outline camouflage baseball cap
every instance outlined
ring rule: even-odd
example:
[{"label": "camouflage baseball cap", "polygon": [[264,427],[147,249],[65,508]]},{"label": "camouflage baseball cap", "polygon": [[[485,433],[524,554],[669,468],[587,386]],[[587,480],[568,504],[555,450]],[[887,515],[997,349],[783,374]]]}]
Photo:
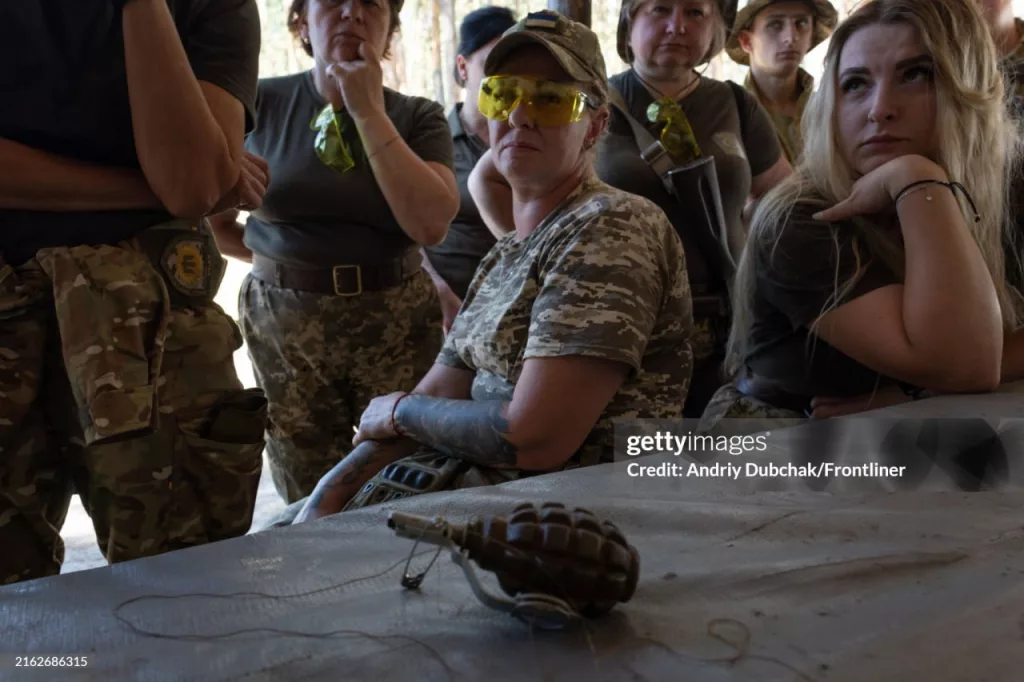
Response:
[{"label": "camouflage baseball cap", "polygon": [[530,14],[506,31],[487,57],[484,67],[485,75],[495,75],[496,69],[515,49],[528,44],[538,44],[544,47],[573,80],[585,84],[602,105],[608,98],[606,67],[597,36],[586,26],[552,10],[544,10]]}]

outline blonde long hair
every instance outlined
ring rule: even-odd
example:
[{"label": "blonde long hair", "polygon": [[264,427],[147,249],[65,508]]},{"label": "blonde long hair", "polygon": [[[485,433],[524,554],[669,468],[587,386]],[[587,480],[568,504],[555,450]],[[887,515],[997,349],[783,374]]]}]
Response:
[{"label": "blonde long hair", "polygon": [[[734,285],[733,322],[727,349],[727,369],[734,374],[743,366],[750,337],[758,250],[773,250],[796,203],[825,207],[848,197],[857,177],[839,147],[834,115],[837,96],[839,58],[844,45],[855,32],[869,25],[903,23],[915,27],[934,63],[938,139],[943,143],[936,159],[952,180],[963,184],[975,202],[981,221],[975,222],[971,211],[967,221],[995,283],[1006,329],[1019,325],[1020,303],[1007,283],[1003,231],[1011,229],[1008,187],[1019,157],[1020,136],[1006,101],[1007,85],[1000,70],[997,48],[973,0],[869,0],[838,26],[829,44],[822,82],[809,102],[802,123],[805,144],[803,159],[793,174],[765,196],[756,210]],[[855,285],[868,262],[877,260],[902,277],[904,272],[904,251],[896,235],[859,217],[853,220],[857,273],[847,282],[838,282],[838,267],[834,291],[821,314],[828,312]],[[851,227],[831,227],[838,254],[837,230]]]}]

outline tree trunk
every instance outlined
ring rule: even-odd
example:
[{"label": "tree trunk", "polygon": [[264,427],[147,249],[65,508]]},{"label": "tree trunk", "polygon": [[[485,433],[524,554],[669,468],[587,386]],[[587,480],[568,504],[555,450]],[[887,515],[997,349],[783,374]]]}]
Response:
[{"label": "tree trunk", "polygon": [[589,27],[591,26],[591,4],[590,0],[548,0],[548,8],[558,12]]},{"label": "tree trunk", "polygon": [[456,53],[458,46],[458,28],[456,20],[455,0],[442,0],[442,10],[444,14],[446,28],[444,46],[445,48],[442,53],[441,71],[444,85],[445,99],[442,103],[446,109],[453,107],[458,98],[458,87],[455,81],[454,72],[454,65]]},{"label": "tree trunk", "polygon": [[431,33],[433,45],[431,71],[433,75],[434,99],[443,106],[446,104],[445,99],[444,84],[442,76],[442,44],[441,21],[441,11],[440,0],[430,0]]}]

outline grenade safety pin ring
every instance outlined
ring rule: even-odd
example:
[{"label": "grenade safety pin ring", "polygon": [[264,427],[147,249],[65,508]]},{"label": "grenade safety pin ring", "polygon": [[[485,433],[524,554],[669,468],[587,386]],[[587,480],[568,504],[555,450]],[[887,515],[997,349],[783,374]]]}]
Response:
[{"label": "grenade safety pin ring", "polygon": [[[416,540],[402,579],[402,587],[416,590],[442,550],[449,549],[455,563],[461,567],[473,592],[482,603],[491,608],[508,613],[534,626],[544,629],[561,629],[581,622],[583,618],[604,615],[619,602],[627,602],[632,598],[639,577],[639,558],[636,548],[628,544],[614,523],[598,520],[593,513],[581,508],[568,509],[560,503],[546,503],[539,508],[527,503],[516,507],[508,519],[501,516],[472,520],[466,525],[453,525],[443,517],[431,518],[398,512],[390,514],[388,525],[398,536]],[[418,542],[437,545],[439,550],[425,570],[414,576],[407,572]],[[471,560],[476,562],[481,569],[494,572],[506,597],[491,594],[485,590],[472,567]]]}]

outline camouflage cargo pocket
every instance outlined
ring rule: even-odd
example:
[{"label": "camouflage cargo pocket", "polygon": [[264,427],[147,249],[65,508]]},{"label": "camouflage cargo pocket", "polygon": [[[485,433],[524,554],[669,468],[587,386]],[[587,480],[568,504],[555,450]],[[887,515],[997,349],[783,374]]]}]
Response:
[{"label": "camouflage cargo pocket", "polygon": [[164,283],[143,255],[126,249],[109,246],[42,249],[37,256],[38,262],[51,281],[63,357],[80,415],[87,444],[133,437],[155,429],[155,396],[169,314],[169,303]]},{"label": "camouflage cargo pocket", "polygon": [[165,345],[159,392],[160,412],[191,411],[211,404],[225,394],[242,388],[235,369],[233,355],[243,344],[237,324],[216,305],[212,304],[202,309],[176,310],[171,312],[171,320]]},{"label": "camouflage cargo pocket", "polygon": [[182,445],[173,489],[176,503],[185,509],[193,510],[201,516],[205,534],[211,542],[245,534],[250,528],[261,472],[268,403],[260,389],[250,389],[231,394],[200,413],[187,418],[182,415],[178,423]]}]

